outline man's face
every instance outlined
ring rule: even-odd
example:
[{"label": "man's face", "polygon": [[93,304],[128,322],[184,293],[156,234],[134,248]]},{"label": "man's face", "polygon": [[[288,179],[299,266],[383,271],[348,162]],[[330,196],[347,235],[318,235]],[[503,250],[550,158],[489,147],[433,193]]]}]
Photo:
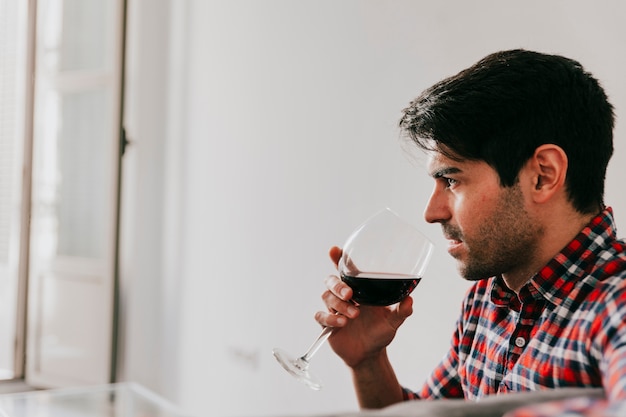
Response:
[{"label": "man's face", "polygon": [[531,217],[526,210],[524,196],[518,184],[508,188],[500,186],[498,174],[491,166],[481,161],[453,160],[439,153],[432,153],[429,162],[429,171],[435,182],[434,189],[424,214],[426,221],[441,224],[444,235],[449,242],[448,251],[457,261],[459,270],[463,277],[470,280],[478,280],[500,274],[523,271],[537,249],[537,238],[542,232],[540,226]]}]

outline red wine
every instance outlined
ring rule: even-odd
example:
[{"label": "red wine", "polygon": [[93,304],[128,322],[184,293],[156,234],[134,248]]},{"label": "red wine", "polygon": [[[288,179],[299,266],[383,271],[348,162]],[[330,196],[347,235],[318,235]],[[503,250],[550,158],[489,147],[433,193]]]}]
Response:
[{"label": "red wine", "polygon": [[349,276],[342,274],[341,279],[352,288],[353,292],[352,300],[360,304],[378,306],[385,306],[394,304],[400,301],[409,295],[415,288],[422,278],[410,275],[392,274],[360,273],[356,276]]}]

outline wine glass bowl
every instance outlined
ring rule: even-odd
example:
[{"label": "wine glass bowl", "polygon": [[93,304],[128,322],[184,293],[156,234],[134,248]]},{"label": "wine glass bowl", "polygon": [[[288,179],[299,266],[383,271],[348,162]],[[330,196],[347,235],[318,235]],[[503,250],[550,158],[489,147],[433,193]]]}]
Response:
[{"label": "wine glass bowl", "polygon": [[[342,248],[342,255],[338,265],[339,277],[353,289],[352,301],[361,305],[384,306],[392,305],[401,301],[411,293],[422,279],[424,271],[432,254],[434,246],[419,230],[402,219],[388,208],[375,214],[358,227],[349,237]],[[322,386],[321,382],[311,374],[308,368],[310,360],[331,334],[334,329],[326,327],[303,356],[295,358],[282,349],[276,348],[272,352],[280,364],[293,376],[313,389],[319,390]]]},{"label": "wine glass bowl", "polygon": [[383,306],[395,304],[410,294],[420,281],[433,250],[433,244],[417,229],[403,220],[389,209],[385,209],[374,215],[354,231],[344,245],[338,269],[341,279],[353,289],[352,300],[360,304]]}]

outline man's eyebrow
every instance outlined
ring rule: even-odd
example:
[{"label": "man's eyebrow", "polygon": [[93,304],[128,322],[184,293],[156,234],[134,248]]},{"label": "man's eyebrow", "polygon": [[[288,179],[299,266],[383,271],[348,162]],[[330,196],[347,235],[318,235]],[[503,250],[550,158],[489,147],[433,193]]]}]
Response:
[{"label": "man's eyebrow", "polygon": [[436,179],[452,174],[454,174],[462,172],[460,168],[454,167],[446,167],[434,171],[430,174],[432,178]]}]

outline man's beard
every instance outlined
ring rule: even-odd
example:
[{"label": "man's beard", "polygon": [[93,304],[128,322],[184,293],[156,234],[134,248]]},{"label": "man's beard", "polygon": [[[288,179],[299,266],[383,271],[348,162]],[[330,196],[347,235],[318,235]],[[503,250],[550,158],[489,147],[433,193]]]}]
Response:
[{"label": "man's beard", "polygon": [[461,276],[468,280],[479,280],[495,276],[522,267],[536,253],[537,239],[541,232],[540,226],[532,220],[523,205],[523,196],[517,184],[502,193],[497,205],[490,216],[477,229],[477,233],[472,236],[464,236],[462,231],[458,227],[448,224],[441,224],[446,237],[462,241],[466,249],[466,257],[464,261],[458,260],[458,266]]}]

